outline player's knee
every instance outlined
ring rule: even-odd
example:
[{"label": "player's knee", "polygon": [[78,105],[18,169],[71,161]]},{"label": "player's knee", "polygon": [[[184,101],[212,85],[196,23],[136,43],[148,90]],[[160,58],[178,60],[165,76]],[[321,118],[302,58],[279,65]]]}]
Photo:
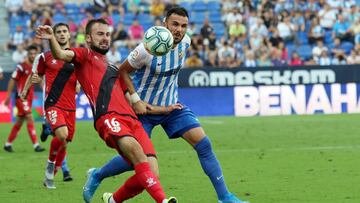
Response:
[{"label": "player's knee", "polygon": [[206,152],[211,152],[212,150],[212,145],[210,140],[206,135],[203,139],[198,142],[195,146],[195,150],[201,155],[208,153]]}]

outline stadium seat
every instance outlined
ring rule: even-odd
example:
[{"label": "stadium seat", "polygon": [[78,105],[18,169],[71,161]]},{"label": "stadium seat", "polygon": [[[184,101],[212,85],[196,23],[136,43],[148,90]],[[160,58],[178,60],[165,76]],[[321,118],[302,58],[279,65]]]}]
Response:
[{"label": "stadium seat", "polygon": [[200,12],[202,11],[206,11],[208,7],[207,8],[207,4],[203,1],[196,1],[191,4],[192,11]]},{"label": "stadium seat", "polygon": [[208,12],[209,11],[220,11],[221,9],[221,3],[217,1],[209,1],[207,5]]},{"label": "stadium seat", "polygon": [[192,19],[190,20],[196,24],[203,24],[204,21],[206,17],[205,12],[192,12],[191,17],[190,19]]},{"label": "stadium seat", "polygon": [[354,48],[354,44],[350,42],[345,42],[347,41],[343,42],[342,42],[340,46],[341,49],[344,49],[346,54],[350,54],[351,50]]},{"label": "stadium seat", "polygon": [[328,45],[332,43],[333,43],[332,35],[332,31],[325,31],[324,40],[325,44]]},{"label": "stadium seat", "polygon": [[65,22],[67,22],[67,17],[66,17],[60,13],[56,13],[53,17],[53,21],[56,23]]},{"label": "stadium seat", "polygon": [[304,45],[300,45],[299,48],[298,46],[296,50],[299,55],[303,60],[307,60],[311,58],[312,56],[312,47],[310,45],[306,44]]},{"label": "stadium seat", "polygon": [[217,11],[212,11],[214,12],[210,12],[209,15],[209,19],[211,23],[218,23],[222,22],[221,19],[222,15],[221,12]]},{"label": "stadium seat", "polygon": [[302,44],[307,44],[309,43],[307,33],[305,32],[300,31],[296,33],[296,38],[297,42],[301,45]]},{"label": "stadium seat", "polygon": [[191,8],[191,3],[190,2],[186,2],[184,1],[179,3],[180,6],[185,8],[188,12],[189,13],[191,13],[192,9]]}]

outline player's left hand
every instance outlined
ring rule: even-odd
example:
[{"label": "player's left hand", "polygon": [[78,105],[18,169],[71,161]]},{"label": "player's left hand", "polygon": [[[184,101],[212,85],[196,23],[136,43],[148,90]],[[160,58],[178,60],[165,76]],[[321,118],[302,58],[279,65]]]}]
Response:
[{"label": "player's left hand", "polygon": [[175,103],[177,104],[173,104],[171,105],[166,107],[167,113],[169,113],[173,111],[174,110],[181,110],[183,107],[183,105],[179,103]]}]

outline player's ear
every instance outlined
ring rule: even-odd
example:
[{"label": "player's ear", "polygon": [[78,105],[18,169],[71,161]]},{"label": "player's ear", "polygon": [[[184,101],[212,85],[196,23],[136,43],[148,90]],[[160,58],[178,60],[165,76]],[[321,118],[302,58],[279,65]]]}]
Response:
[{"label": "player's ear", "polygon": [[85,39],[87,43],[91,43],[91,35],[90,34],[86,34],[86,38]]}]

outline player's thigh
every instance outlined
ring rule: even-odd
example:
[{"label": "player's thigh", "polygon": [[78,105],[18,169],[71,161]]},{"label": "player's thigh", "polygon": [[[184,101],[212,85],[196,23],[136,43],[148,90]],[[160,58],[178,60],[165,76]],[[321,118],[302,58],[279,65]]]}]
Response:
[{"label": "player's thigh", "polygon": [[67,111],[66,114],[66,123],[68,131],[67,141],[72,141],[73,137],[74,137],[76,121],[76,112],[74,111]]},{"label": "player's thigh", "polygon": [[141,121],[135,121],[133,124],[132,129],[132,133],[137,141],[138,141],[143,149],[143,150],[147,157],[148,156],[156,156],[156,152],[154,147],[147,133],[142,126],[143,125],[139,122]]},{"label": "player's thigh", "polygon": [[15,105],[16,105],[18,111],[17,115],[20,117],[24,116],[28,114],[31,114],[31,103],[28,102],[30,101],[25,100],[25,101],[20,99],[16,99]]},{"label": "player's thigh", "polygon": [[126,158],[130,160],[133,165],[148,161],[147,160],[147,158],[143,151],[143,150],[141,146],[137,140],[134,137],[130,136],[123,136],[118,139],[117,140],[117,144],[123,155],[125,155]]},{"label": "player's thigh", "polygon": [[66,120],[66,116],[64,111],[56,107],[50,107],[45,110],[46,112],[46,119],[48,122],[52,130],[58,138],[62,139],[66,139],[67,135],[68,137],[68,132]]},{"label": "player's thigh", "polygon": [[183,109],[179,110],[175,110],[170,113],[167,117],[167,119],[161,124],[167,134],[169,138],[176,138],[181,137],[183,136],[185,132],[187,132],[192,129],[197,128],[201,126],[197,118],[193,112],[187,107],[185,106]]}]

